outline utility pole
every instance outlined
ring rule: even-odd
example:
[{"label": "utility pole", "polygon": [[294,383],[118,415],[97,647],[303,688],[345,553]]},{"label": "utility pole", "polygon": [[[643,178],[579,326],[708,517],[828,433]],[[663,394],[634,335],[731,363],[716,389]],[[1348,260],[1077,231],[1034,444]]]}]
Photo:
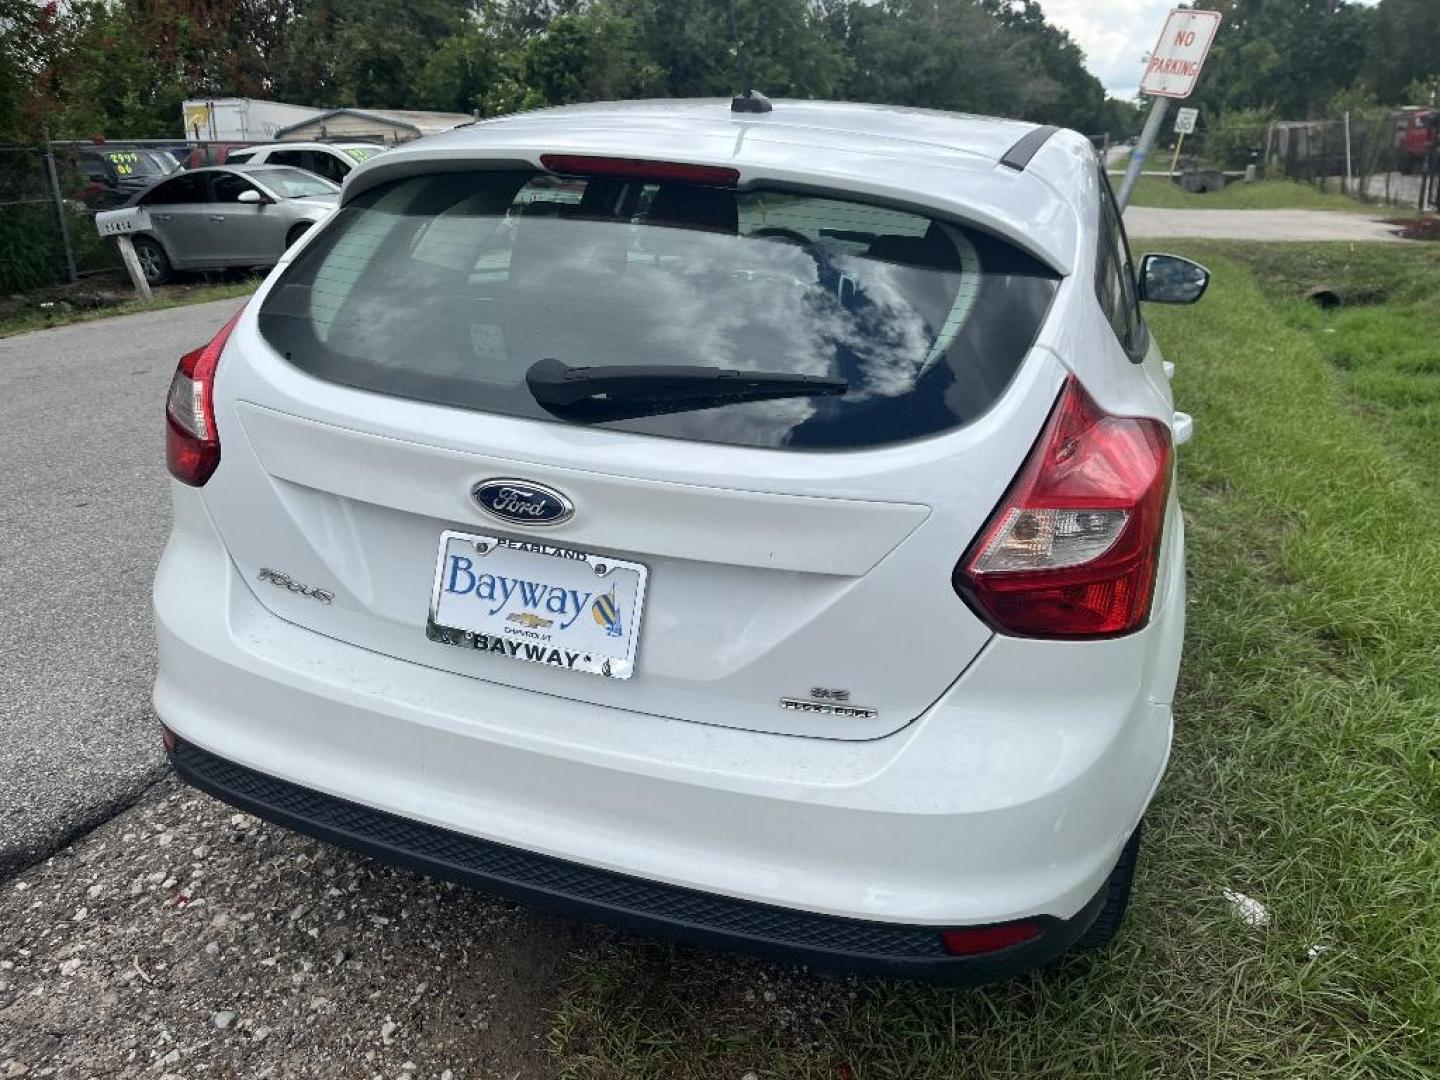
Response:
[{"label": "utility pole", "polygon": [[1342,186],[1342,193],[1354,194],[1354,183],[1352,179],[1352,153],[1350,112],[1347,108],[1344,112],[1343,121],[1344,125],[1345,171]]}]

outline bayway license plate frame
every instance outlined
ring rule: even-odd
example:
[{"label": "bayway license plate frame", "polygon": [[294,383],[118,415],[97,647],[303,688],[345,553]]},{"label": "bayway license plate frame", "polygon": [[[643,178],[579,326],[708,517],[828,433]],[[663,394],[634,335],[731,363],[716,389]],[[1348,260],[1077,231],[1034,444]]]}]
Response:
[{"label": "bayway license plate frame", "polygon": [[[644,564],[542,542],[448,530],[440,536],[426,628],[427,638],[438,643],[474,649],[495,656],[616,679],[627,679],[633,676],[649,570]],[[524,601],[536,594],[522,590],[520,584],[553,589],[555,578],[561,580],[563,612],[542,603],[526,607]],[[598,635],[616,640],[613,651],[593,647]],[[561,625],[573,614],[569,625],[582,628],[569,642]],[[617,592],[627,574],[634,575],[633,591]],[[450,556],[459,554],[469,566],[450,565]],[[580,584],[592,585],[584,599],[577,597]],[[467,600],[479,600],[468,608],[460,605]],[[564,565],[545,563],[549,559],[560,560]],[[446,588],[453,573],[455,588]],[[608,593],[595,586],[612,585]],[[462,593],[457,588],[462,584],[471,586]],[[569,611],[572,599],[579,611]]]}]

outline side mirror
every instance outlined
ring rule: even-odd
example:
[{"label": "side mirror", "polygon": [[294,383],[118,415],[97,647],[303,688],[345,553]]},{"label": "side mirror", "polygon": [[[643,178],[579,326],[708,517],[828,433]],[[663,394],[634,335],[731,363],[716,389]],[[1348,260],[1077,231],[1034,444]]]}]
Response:
[{"label": "side mirror", "polygon": [[1141,260],[1138,287],[1140,300],[1176,304],[1190,304],[1199,300],[1207,289],[1211,275],[1205,267],[1191,260],[1170,254],[1156,253],[1144,255]]},{"label": "side mirror", "polygon": [[248,204],[263,204],[269,201],[258,191],[252,188],[240,192],[236,198],[236,202]]}]

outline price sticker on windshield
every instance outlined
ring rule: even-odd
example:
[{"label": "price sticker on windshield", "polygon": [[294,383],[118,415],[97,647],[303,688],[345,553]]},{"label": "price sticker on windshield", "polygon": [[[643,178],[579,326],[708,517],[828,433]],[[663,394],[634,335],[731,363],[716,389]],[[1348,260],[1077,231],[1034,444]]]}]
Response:
[{"label": "price sticker on windshield", "polygon": [[139,160],[139,155],[134,152],[111,151],[106,156],[118,175],[123,176],[132,175],[135,171],[135,167]]}]

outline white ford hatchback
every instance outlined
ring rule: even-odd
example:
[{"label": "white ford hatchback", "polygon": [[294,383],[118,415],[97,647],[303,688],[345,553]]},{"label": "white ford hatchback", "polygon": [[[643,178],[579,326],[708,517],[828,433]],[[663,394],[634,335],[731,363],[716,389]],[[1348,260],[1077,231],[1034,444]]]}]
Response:
[{"label": "white ford hatchback", "polygon": [[1127,900],[1142,815],[1166,764],[1184,617],[1184,557],[1172,448],[1188,434],[1137,301],[1197,299],[1205,270],[1173,256],[1149,256],[1136,277],[1097,155],[1080,135],[1025,123],[859,105],[783,102],[760,114],[706,101],[574,106],[487,122],[386,152],[351,174],[338,212],[299,243],[216,340],[182,359],[167,402],[175,522],[154,586],[160,661],[154,697],[173,765],[192,784],[273,821],[434,875],[656,934],[870,972],[975,981],[1025,969],[1114,934]]}]

